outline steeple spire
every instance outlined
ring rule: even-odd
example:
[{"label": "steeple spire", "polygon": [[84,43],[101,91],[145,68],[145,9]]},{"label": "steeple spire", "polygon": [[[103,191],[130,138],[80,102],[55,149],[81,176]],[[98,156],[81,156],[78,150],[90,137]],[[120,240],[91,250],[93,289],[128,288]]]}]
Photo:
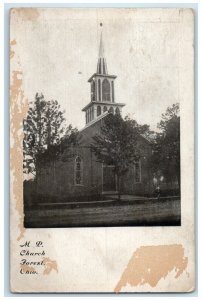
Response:
[{"label": "steeple spire", "polygon": [[101,33],[100,39],[99,54],[99,58],[104,58],[104,47],[103,43],[102,32]]},{"label": "steeple spire", "polygon": [[105,75],[108,74],[107,69],[106,58],[105,60],[104,53],[104,49],[103,36],[101,31],[100,39],[99,54],[99,56],[97,66],[97,74]]}]

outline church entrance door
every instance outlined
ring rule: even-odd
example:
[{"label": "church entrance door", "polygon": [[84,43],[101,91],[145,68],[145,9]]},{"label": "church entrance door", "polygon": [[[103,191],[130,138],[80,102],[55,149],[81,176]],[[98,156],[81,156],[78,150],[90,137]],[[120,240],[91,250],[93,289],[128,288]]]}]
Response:
[{"label": "church entrance door", "polygon": [[116,190],[116,176],[114,172],[114,166],[109,166],[103,165],[103,192],[115,192]]}]

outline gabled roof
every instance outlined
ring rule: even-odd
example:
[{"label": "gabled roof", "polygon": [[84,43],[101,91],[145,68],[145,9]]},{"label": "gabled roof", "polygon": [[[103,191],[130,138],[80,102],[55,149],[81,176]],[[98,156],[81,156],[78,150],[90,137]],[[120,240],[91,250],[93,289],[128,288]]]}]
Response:
[{"label": "gabled roof", "polygon": [[86,124],[85,127],[84,127],[80,130],[79,131],[79,132],[83,132],[84,130],[88,128],[92,125],[96,123],[107,116],[109,113],[107,110],[106,112],[105,112],[99,116],[95,119]]},{"label": "gabled roof", "polygon": [[145,141],[151,145],[153,144],[153,141],[151,140],[147,137],[142,134],[140,134],[140,135]]}]

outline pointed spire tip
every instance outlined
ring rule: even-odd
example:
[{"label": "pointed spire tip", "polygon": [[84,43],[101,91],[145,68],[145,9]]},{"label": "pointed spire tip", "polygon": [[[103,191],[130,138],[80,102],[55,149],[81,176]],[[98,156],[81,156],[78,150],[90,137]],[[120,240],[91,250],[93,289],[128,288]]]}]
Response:
[{"label": "pointed spire tip", "polygon": [[103,42],[102,33],[101,31],[100,40],[99,54],[99,58],[103,58],[104,56],[104,47]]}]

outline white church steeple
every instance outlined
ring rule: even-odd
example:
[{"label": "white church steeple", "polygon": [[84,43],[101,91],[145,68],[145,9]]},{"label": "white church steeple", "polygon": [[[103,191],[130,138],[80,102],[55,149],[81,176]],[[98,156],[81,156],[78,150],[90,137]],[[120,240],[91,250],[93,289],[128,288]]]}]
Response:
[{"label": "white church steeple", "polygon": [[120,103],[115,103],[114,79],[116,79],[116,75],[109,75],[108,73],[107,66],[104,49],[103,36],[101,31],[100,38],[99,53],[97,65],[97,72],[90,77],[88,81],[91,85],[91,102],[82,109],[86,114],[86,124],[90,123],[98,118],[103,114],[110,113],[121,113],[121,109],[126,104]]}]

